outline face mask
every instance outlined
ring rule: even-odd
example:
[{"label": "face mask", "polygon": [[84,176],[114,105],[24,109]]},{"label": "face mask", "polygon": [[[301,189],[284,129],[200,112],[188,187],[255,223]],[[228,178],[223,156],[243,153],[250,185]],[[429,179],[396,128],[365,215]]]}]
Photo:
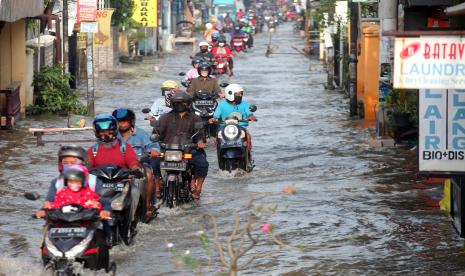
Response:
[{"label": "face mask", "polygon": [[221,47],[222,47],[226,44],[222,43],[217,44]]},{"label": "face mask", "polygon": [[81,189],[81,185],[80,184],[72,183],[68,183],[68,186],[71,191],[76,192],[80,190]]},{"label": "face mask", "polygon": [[114,141],[116,137],[114,135],[108,134],[106,135],[100,135],[100,140],[105,143],[109,143],[113,141],[113,139]]},{"label": "face mask", "polygon": [[242,96],[234,96],[234,101],[236,104],[240,104],[242,100]]},{"label": "face mask", "polygon": [[187,111],[187,106],[185,104],[181,103],[177,103],[175,104],[174,105],[174,111],[178,113],[184,112]]},{"label": "face mask", "polygon": [[200,51],[203,53],[206,53],[208,50],[208,48],[204,49],[206,48],[202,48]]}]

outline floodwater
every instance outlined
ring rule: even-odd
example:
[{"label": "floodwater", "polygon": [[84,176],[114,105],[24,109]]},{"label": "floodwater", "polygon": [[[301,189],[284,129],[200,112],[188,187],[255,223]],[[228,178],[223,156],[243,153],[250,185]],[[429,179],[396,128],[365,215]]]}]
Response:
[{"label": "floodwater", "polygon": [[[188,249],[194,257],[206,261],[207,255],[195,233],[203,228],[212,240],[213,230],[204,215],[209,214],[217,218],[219,231],[223,238],[230,232],[234,223],[234,213],[246,205],[252,193],[255,197],[255,204],[278,207],[267,221],[274,226],[273,233],[288,245],[301,248],[285,248],[269,256],[256,259],[242,275],[393,275],[452,275],[465,273],[464,244],[452,227],[448,215],[438,209],[442,189],[439,185],[424,183],[416,178],[415,152],[408,148],[374,149],[368,146],[369,131],[361,127],[359,123],[348,119],[348,100],[342,92],[324,90],[323,84],[326,79],[320,61],[307,59],[293,51],[292,45],[302,48],[302,40],[292,32],[292,25],[281,25],[272,39],[276,54],[265,57],[268,34],[261,34],[256,37],[256,47],[249,53],[236,57],[234,80],[245,87],[245,98],[258,106],[258,122],[251,125],[249,129],[253,136],[255,170],[248,174],[218,172],[214,145],[210,145],[207,152],[211,168],[200,201],[172,209],[161,209],[159,217],[149,225],[141,225],[134,246],[120,246],[113,248],[111,253],[118,266],[117,275],[192,275],[189,267],[179,265],[166,245],[172,242],[179,255]],[[43,147],[36,147],[34,137],[26,131],[28,127],[48,127],[65,126],[65,118],[40,117],[23,120],[16,131],[0,131],[0,275],[37,275],[41,273],[39,250],[43,221],[31,219],[31,214],[41,206],[39,201],[28,201],[21,196],[26,191],[35,191],[45,195],[50,180],[57,174],[56,155],[59,145],[53,142]],[[147,65],[131,77],[102,81],[97,88],[96,113],[110,112],[116,107],[130,107],[137,111],[149,106],[155,98],[160,96],[159,85],[164,79],[181,79],[177,74],[189,68],[190,46],[181,46],[177,53],[160,60],[157,72],[153,65]],[[268,242],[261,242],[239,260],[239,264],[256,254],[273,252],[277,247]],[[225,271],[214,250],[212,265],[205,269],[210,276]],[[91,132],[63,136],[67,139],[93,137]],[[295,185],[296,195],[283,193],[282,188]],[[254,225],[253,234],[267,241],[266,235],[257,230],[260,225]],[[139,111],[137,124],[150,130]],[[49,139],[64,138],[58,134],[45,137]]]}]

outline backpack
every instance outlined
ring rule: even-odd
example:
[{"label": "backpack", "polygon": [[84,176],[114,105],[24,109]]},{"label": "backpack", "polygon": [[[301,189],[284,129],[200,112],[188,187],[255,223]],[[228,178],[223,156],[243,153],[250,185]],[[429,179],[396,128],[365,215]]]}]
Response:
[{"label": "backpack", "polygon": [[[120,144],[120,150],[124,157],[126,150],[126,142],[124,142],[120,139],[118,139],[118,140]],[[92,149],[93,157],[95,158],[98,152],[99,144],[100,143],[95,143]]]}]

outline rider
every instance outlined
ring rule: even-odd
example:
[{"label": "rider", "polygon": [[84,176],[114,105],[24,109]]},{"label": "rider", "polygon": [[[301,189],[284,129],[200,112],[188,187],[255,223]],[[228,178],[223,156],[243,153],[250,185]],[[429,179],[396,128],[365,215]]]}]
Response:
[{"label": "rider", "polygon": [[186,72],[185,76],[184,81],[191,81],[191,80],[199,77],[198,68],[199,64],[203,61],[202,59],[198,57],[194,57],[192,60],[192,64],[193,68]]},{"label": "rider", "polygon": [[129,143],[139,157],[141,163],[149,165],[151,168],[146,170],[147,182],[146,209],[146,216],[149,217],[153,215],[153,212],[151,204],[151,196],[153,192],[154,177],[156,183],[158,179],[158,185],[156,184],[156,193],[157,197],[161,197],[160,188],[159,171],[156,171],[157,165],[147,156],[151,156],[153,151],[160,150],[158,143],[151,142],[149,134],[140,128],[136,127],[135,122],[136,118],[135,114],[132,110],[124,108],[120,108],[113,111],[112,116],[115,117],[118,122],[118,130],[119,128],[118,140]]},{"label": "rider", "polygon": [[98,141],[95,145],[89,148],[87,152],[89,159],[89,164],[90,168],[96,168],[104,165],[111,164],[117,165],[117,166],[130,169],[132,174],[136,177],[140,178],[144,176],[141,164],[139,162],[136,153],[129,143],[120,142],[117,138],[118,134],[118,121],[112,116],[107,114],[103,114],[95,117],[93,124],[95,136],[97,137]]},{"label": "rider", "polygon": [[218,42],[216,46],[212,49],[212,53],[215,57],[216,61],[216,58],[227,57],[228,61],[228,65],[229,65],[227,69],[229,77],[233,75],[232,68],[233,70],[232,52],[230,48],[226,43],[226,39],[224,35],[221,35],[218,40]]},{"label": "rider", "polygon": [[[258,121],[254,114],[250,110],[250,104],[246,101],[242,99],[244,93],[244,89],[240,85],[236,84],[229,84],[225,89],[225,97],[226,101],[221,101],[215,111],[213,117],[208,121],[211,123],[218,122],[219,120],[223,121],[227,119],[230,115],[239,113],[241,120],[245,119],[249,121]],[[251,137],[247,129],[247,147],[251,150]],[[239,125],[245,128],[247,128],[249,122],[239,122]]]},{"label": "rider", "polygon": [[200,117],[189,111],[192,98],[190,95],[184,92],[179,92],[172,96],[173,110],[166,114],[162,115],[159,121],[158,133],[159,133],[161,142],[167,144],[187,144],[192,142],[196,144],[196,148],[191,150],[192,158],[190,161],[194,168],[193,173],[193,177],[190,186],[192,192],[192,196],[195,200],[200,198],[202,186],[208,173],[208,164],[204,150],[205,146],[203,132],[196,129],[197,124],[202,124],[202,120]]},{"label": "rider", "polygon": [[200,91],[214,93],[220,97],[222,96],[222,92],[220,87],[219,87],[217,79],[210,77],[212,70],[210,65],[206,62],[201,62],[198,67],[198,71],[199,77],[192,80],[191,85],[187,88],[187,92],[196,99],[196,93]]},{"label": "rider", "polygon": [[252,32],[253,32],[252,28],[249,23],[249,21],[245,20],[243,23],[242,31],[248,34],[248,38],[247,45],[250,49],[251,48],[253,47],[253,39]]},{"label": "rider", "polygon": [[212,38],[212,42],[211,40],[210,44],[212,47],[216,46],[218,38],[220,37],[220,33],[213,33],[211,37]]},{"label": "rider", "polygon": [[167,80],[161,84],[161,86],[162,98],[157,98],[151,107],[151,111],[148,117],[146,118],[151,121],[159,118],[159,116],[170,111],[171,111],[171,104],[170,99],[172,95],[180,90],[180,88],[176,81],[171,80]]},{"label": "rider", "polygon": [[204,41],[203,41],[199,43],[199,47],[200,51],[194,56],[201,58],[205,61],[211,64],[214,64],[215,60],[215,56],[209,51],[209,47],[210,45],[208,42]]}]

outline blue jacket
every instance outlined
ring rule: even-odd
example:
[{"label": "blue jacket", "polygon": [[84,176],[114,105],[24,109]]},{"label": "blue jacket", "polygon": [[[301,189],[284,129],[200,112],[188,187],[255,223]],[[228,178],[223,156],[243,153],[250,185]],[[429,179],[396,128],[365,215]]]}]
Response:
[{"label": "blue jacket", "polygon": [[[243,100],[241,102],[239,105],[234,105],[225,100],[222,100],[218,105],[215,111],[213,116],[214,118],[218,118],[224,121],[225,120],[231,115],[234,115],[240,119],[245,119],[254,114],[250,111],[250,105],[247,101]],[[247,127],[248,123],[244,122],[240,122],[239,125],[243,127]]]},{"label": "blue jacket", "polygon": [[[131,146],[135,151],[138,156],[139,160],[142,157],[144,153],[149,153],[151,149],[155,149],[160,152],[160,147],[159,143],[155,143],[150,140],[150,135],[144,130],[140,128],[135,128],[135,129],[132,134],[128,137],[129,138],[125,141],[131,145]],[[118,135],[118,139],[123,140],[123,138],[119,133]]]}]

